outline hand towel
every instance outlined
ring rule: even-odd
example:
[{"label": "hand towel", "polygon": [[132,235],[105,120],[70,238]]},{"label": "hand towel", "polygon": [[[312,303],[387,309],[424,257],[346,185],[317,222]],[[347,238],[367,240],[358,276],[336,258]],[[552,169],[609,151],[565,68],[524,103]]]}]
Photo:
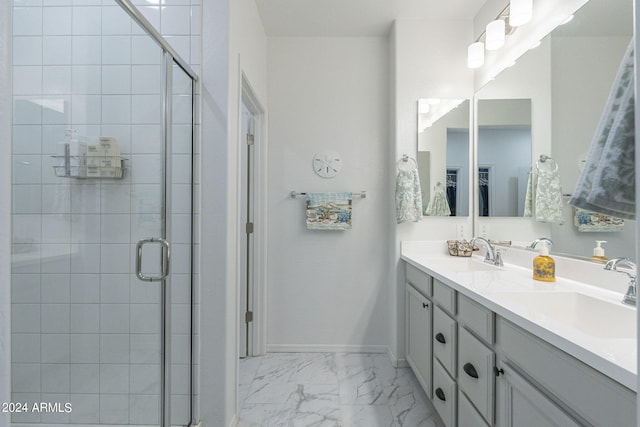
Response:
[{"label": "hand towel", "polygon": [[615,79],[591,145],[587,160],[579,178],[573,196],[568,203],[580,208],[620,218],[635,219],[635,120],[634,97],[634,48],[632,40],[628,47]]},{"label": "hand towel", "polygon": [[535,217],[538,222],[555,223],[561,225],[564,223],[562,196],[559,173],[557,167],[551,170],[543,169],[539,170],[536,182],[534,203]]},{"label": "hand towel", "polygon": [[419,222],[422,217],[422,198],[419,175],[417,167],[412,169],[406,170],[399,169],[397,177],[395,198],[396,202],[396,219],[398,224],[409,221]]},{"label": "hand towel", "polygon": [[533,217],[533,207],[534,185],[534,176],[531,170],[528,175],[528,179],[526,192],[525,199],[524,211],[523,216],[526,217]]},{"label": "hand towel", "polygon": [[344,230],[352,228],[351,218],[352,214],[352,192],[338,192],[336,193],[308,193],[306,196],[307,201],[306,222],[307,229],[324,230]]},{"label": "hand towel", "polygon": [[434,216],[450,216],[451,213],[442,184],[438,183],[434,188],[433,194],[425,211],[425,215]]}]

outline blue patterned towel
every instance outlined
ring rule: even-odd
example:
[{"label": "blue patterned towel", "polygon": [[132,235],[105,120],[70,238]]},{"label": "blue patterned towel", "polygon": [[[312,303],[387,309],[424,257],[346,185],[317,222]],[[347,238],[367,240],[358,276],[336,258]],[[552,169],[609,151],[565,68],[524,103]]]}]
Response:
[{"label": "blue patterned towel", "polygon": [[352,216],[352,192],[339,192],[337,193],[307,193],[306,197],[307,201],[306,222],[307,229],[328,230],[344,230],[352,228],[351,218]]}]

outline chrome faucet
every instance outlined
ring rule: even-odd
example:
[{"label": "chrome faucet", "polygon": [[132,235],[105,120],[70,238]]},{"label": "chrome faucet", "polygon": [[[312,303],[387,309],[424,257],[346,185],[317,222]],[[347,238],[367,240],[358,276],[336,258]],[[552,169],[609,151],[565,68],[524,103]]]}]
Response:
[{"label": "chrome faucet", "polygon": [[470,244],[471,248],[473,248],[476,242],[476,241],[480,241],[484,243],[487,249],[486,255],[484,261],[484,262],[492,264],[496,266],[500,266],[500,267],[504,266],[502,259],[501,253],[499,250],[495,249],[493,245],[486,238],[480,237],[475,237],[471,239]]},{"label": "chrome faucet", "polygon": [[551,247],[553,245],[553,241],[549,238],[545,237],[541,237],[534,240],[530,245],[525,248],[527,249],[534,250],[539,243],[543,242],[547,242],[549,247]]},{"label": "chrome faucet", "polygon": [[[628,289],[622,301],[625,304],[636,306],[637,292],[636,282],[637,268],[635,263],[628,258],[624,257],[618,258],[610,259],[605,265],[604,269],[610,271],[615,271],[629,275],[630,280]],[[618,270],[618,267],[627,267],[633,270],[633,274],[627,271],[622,270]]]}]

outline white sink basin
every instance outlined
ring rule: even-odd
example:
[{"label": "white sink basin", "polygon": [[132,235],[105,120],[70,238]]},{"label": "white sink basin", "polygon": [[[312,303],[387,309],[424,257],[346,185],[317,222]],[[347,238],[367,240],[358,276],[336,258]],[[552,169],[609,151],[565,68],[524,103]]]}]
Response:
[{"label": "white sink basin", "polygon": [[501,268],[473,258],[463,257],[452,257],[450,258],[445,258],[436,260],[432,260],[429,264],[436,269],[438,269],[449,272],[487,271],[500,271]]},{"label": "white sink basin", "polygon": [[598,338],[631,339],[636,339],[636,309],[621,303],[613,303],[576,292],[501,292],[500,296],[521,306],[531,312],[536,312],[548,317],[568,324],[585,333]]}]

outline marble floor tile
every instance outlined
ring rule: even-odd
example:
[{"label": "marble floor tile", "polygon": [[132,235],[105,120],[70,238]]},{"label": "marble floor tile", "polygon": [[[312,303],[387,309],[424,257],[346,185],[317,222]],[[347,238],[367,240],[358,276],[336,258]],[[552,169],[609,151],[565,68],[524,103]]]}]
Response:
[{"label": "marble floor tile", "polygon": [[358,427],[444,427],[442,422],[412,372],[409,368],[393,368],[386,354],[340,353],[272,353],[262,356],[240,360],[240,366],[238,394],[239,418],[238,427]]}]

